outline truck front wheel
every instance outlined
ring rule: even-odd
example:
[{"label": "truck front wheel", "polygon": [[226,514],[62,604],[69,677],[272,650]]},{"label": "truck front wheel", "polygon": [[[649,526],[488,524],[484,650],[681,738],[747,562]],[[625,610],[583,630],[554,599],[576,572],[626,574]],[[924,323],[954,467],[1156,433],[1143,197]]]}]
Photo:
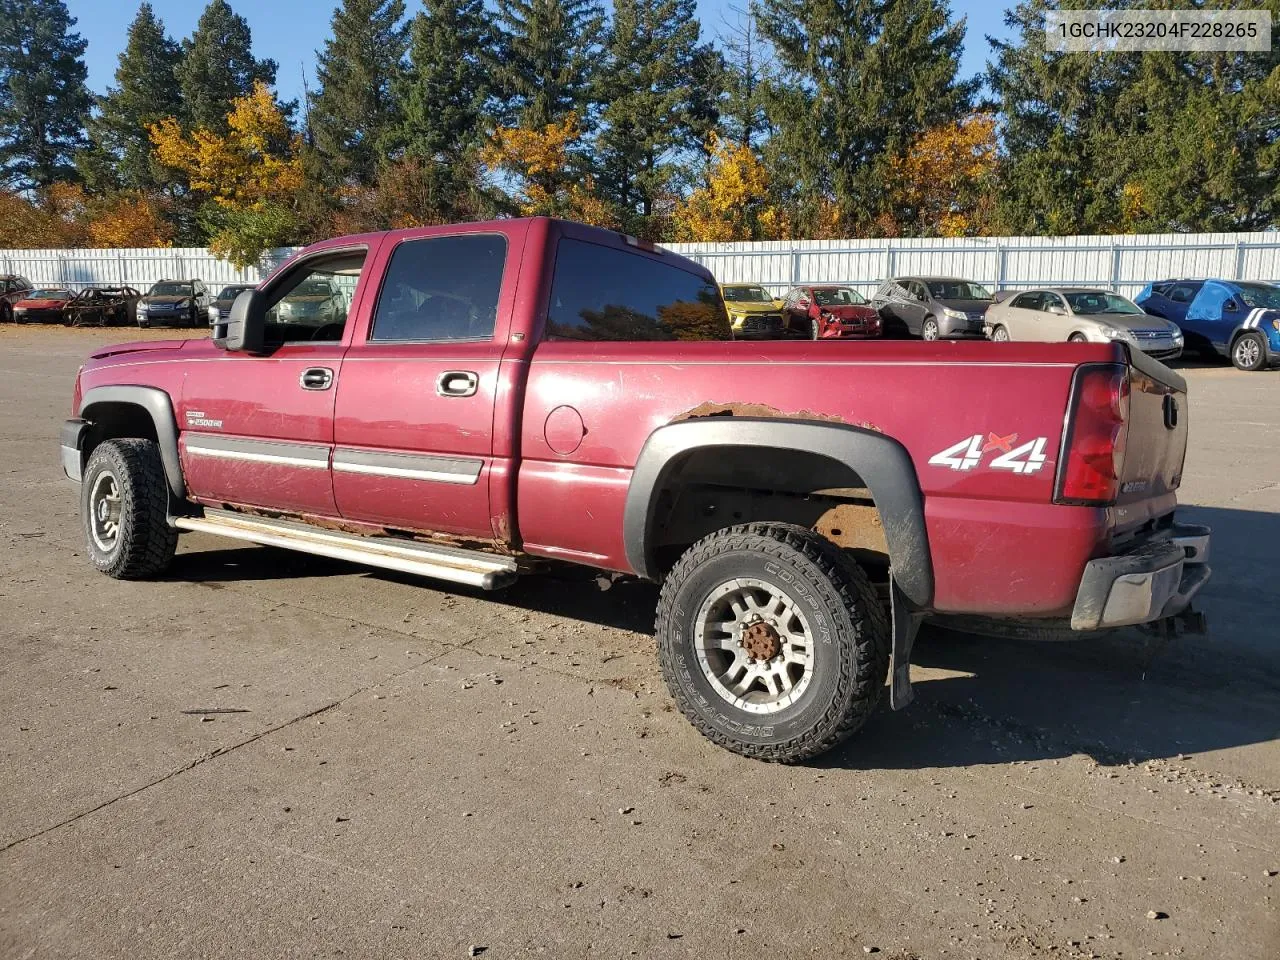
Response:
[{"label": "truck front wheel", "polygon": [[81,488],[81,512],[90,559],[98,570],[116,579],[139,579],[158,574],[168,567],[176,551],[177,530],[168,523],[168,486],[158,446],[151,440],[128,438],[104,441],[95,448],[83,473]]},{"label": "truck front wheel", "polygon": [[882,697],[889,659],[890,630],[884,608],[864,571],[833,544],[805,527],[779,523],[751,523],[714,532],[688,548],[666,579],[659,603],[656,628],[660,660],[666,684],[684,714],[703,735],[720,746],[754,759],[798,763],[827,751],[859,730]]}]

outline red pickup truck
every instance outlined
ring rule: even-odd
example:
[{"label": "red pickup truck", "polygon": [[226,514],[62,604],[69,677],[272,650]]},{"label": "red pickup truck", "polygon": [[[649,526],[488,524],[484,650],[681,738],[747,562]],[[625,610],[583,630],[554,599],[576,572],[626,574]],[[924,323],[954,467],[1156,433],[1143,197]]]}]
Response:
[{"label": "red pickup truck", "polygon": [[[196,530],[490,589],[559,561],[660,581],[656,631],[663,675],[683,712],[713,742],[755,758],[796,762],[826,750],[856,730],[880,701],[891,662],[890,701],[895,709],[910,701],[909,656],[919,621],[942,613],[1086,632],[1132,624],[1194,624],[1190,600],[1207,578],[1209,530],[1174,521],[1188,428],[1186,384],[1175,372],[1120,345],[860,342],[733,342],[720,293],[705,267],[626,236],[567,222],[530,218],[362,235],[322,242],[297,254],[257,289],[242,293],[211,339],[142,342],[101,349],[82,366],[61,440],[63,470],[79,484],[88,552],[97,569],[119,579],[157,575],[172,560],[180,531]],[[280,309],[295,289],[320,279],[343,293],[349,304],[342,320]]]}]

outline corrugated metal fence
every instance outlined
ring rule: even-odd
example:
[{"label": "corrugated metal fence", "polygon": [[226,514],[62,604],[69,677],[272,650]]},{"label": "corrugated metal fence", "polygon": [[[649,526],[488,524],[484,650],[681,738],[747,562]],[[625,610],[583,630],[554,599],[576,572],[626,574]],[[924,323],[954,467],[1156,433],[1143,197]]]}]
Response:
[{"label": "corrugated metal fence", "polygon": [[976,280],[994,289],[1035,287],[1049,284],[1101,286],[1131,296],[1152,280],[1176,277],[1210,277],[1280,281],[1280,232],[1091,236],[1051,238],[1027,237],[668,244],[669,248],[708,266],[722,282],[759,282],[776,294],[795,284],[815,282],[850,284],[869,295],[882,278],[897,276],[953,276]]},{"label": "corrugated metal fence", "polygon": [[[793,284],[809,282],[847,283],[870,295],[879,280],[889,276],[918,275],[962,276],[996,288],[1025,288],[1053,283],[1104,286],[1132,296],[1149,280],[1171,277],[1224,277],[1280,281],[1280,232],[1127,236],[799,241],[792,242],[669,244],[668,248],[704,263],[724,282],[760,282],[778,294]],[[98,250],[0,250],[0,272],[21,274],[39,286],[78,286],[122,282],[142,289],[159,279],[200,278],[210,285],[259,281],[293,249],[269,250],[258,269],[239,270],[201,248]]]}]

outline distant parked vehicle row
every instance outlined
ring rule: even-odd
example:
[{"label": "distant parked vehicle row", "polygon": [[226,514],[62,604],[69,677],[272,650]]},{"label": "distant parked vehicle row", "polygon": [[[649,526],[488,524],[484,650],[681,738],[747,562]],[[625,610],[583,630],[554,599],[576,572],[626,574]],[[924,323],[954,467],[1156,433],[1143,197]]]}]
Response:
[{"label": "distant parked vehicle row", "polygon": [[117,326],[131,322],[135,306],[140,296],[137,290],[129,287],[86,287],[77,292],[69,289],[54,287],[28,290],[25,296],[11,306],[11,318],[18,324],[36,323],[47,324],[60,323],[67,326]]}]

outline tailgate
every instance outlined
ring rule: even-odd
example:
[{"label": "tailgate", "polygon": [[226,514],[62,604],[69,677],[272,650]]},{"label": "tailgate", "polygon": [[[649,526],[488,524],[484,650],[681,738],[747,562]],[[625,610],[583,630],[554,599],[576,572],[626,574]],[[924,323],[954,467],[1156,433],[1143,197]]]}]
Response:
[{"label": "tailgate", "polygon": [[1188,436],[1187,382],[1176,372],[1134,349],[1130,354],[1130,384],[1128,424],[1115,521],[1117,527],[1130,527],[1171,510],[1175,503],[1174,494],[1180,484]]}]

